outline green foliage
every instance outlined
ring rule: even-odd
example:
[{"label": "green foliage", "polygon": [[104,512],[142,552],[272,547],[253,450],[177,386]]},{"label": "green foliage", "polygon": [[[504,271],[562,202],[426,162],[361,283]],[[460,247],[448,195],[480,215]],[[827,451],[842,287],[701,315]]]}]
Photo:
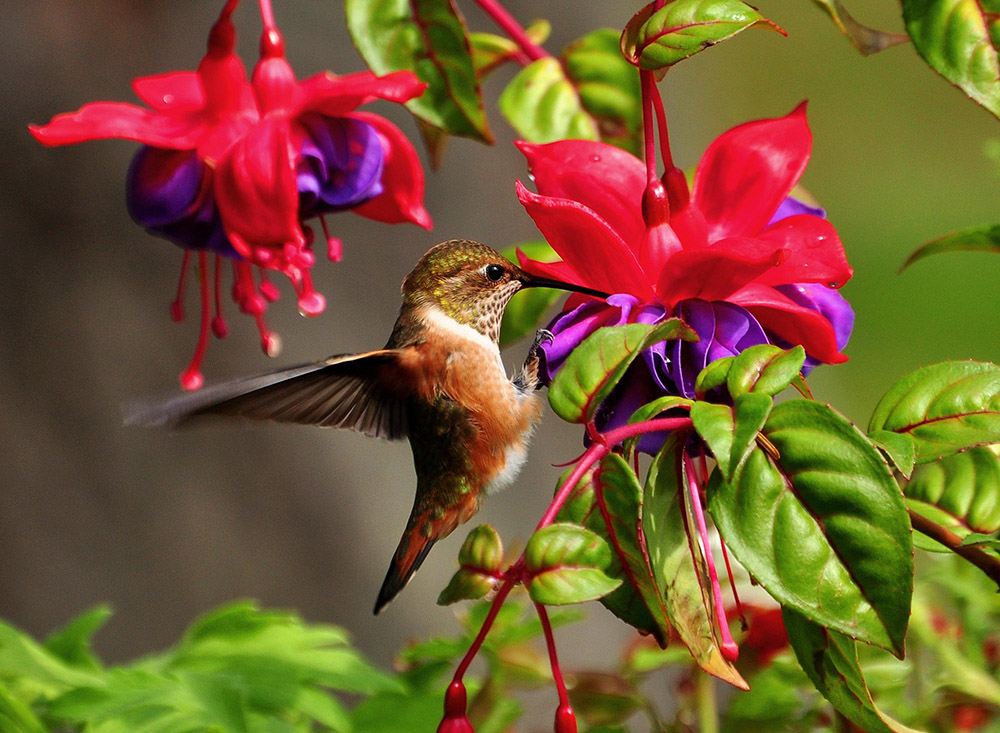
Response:
[{"label": "green foliage", "polygon": [[503,548],[501,540],[496,531],[488,525],[480,525],[471,531],[460,549],[458,557],[459,569],[439,596],[437,604],[446,605],[462,600],[474,600],[482,597],[492,590],[500,573],[503,559]]},{"label": "green foliage", "polygon": [[518,73],[501,95],[498,102],[500,110],[521,137],[531,142],[544,143],[565,139],[599,140],[599,133],[595,121],[586,112],[577,91],[567,76],[559,60],[551,57],[546,57],[533,62]]},{"label": "green foliage", "polygon": [[898,44],[907,42],[909,38],[904,34],[883,31],[872,28],[858,22],[848,11],[840,0],[814,0],[814,2],[826,12],[840,30],[863,55],[869,55]]},{"label": "green foliage", "polygon": [[[988,535],[1000,529],[1000,460],[992,448],[980,447],[920,466],[904,489],[908,505],[916,511],[963,537],[973,533]],[[935,544],[927,549],[944,549]]]},{"label": "green foliage", "polygon": [[756,24],[772,25],[755,9],[740,0],[673,0],[657,10],[654,3],[645,6],[627,24],[621,38],[621,52],[629,62],[643,69],[650,70],[664,69],[683,60]]},{"label": "green foliage", "polygon": [[535,602],[550,605],[563,605],[595,600],[612,592],[621,584],[621,580],[610,578],[604,571],[612,562],[612,553],[607,543],[596,533],[574,524],[558,523],[540,529],[533,534],[525,549],[525,566],[530,575],[527,584],[528,593]]},{"label": "green foliage", "polygon": [[1000,225],[994,225],[968,229],[945,236],[918,247],[900,267],[901,271],[916,262],[932,255],[962,251],[1000,253]]}]

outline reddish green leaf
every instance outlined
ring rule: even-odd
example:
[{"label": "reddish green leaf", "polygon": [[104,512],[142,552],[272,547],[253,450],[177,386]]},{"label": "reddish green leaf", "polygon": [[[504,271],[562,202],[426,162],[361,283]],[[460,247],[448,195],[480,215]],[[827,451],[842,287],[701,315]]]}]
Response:
[{"label": "reddish green leaf", "polygon": [[1000,65],[997,54],[998,21],[1000,5],[996,0],[902,0],[904,23],[916,49],[930,66],[952,83],[959,87],[972,99],[996,115],[1000,117]]},{"label": "reddish green leaf", "polygon": [[733,483],[724,482],[721,472],[714,472],[708,494],[712,517],[728,546],[756,580],[782,604],[793,608],[817,623],[900,654],[909,614],[913,575],[911,530],[902,495],[880,453],[856,428],[826,405],[807,400],[794,400],[775,405],[762,432],[779,453],[776,459],[760,448],[754,449]]},{"label": "reddish green leaf", "polygon": [[621,52],[628,61],[642,69],[651,70],[664,69],[756,24],[761,24],[776,28],[755,9],[740,0],[672,0],[657,11],[655,3],[651,3],[639,11],[627,24],[621,37]]},{"label": "reddish green leaf", "polygon": [[838,711],[862,729],[871,733],[918,733],[878,711],[867,687],[859,662],[856,643],[849,637],[813,623],[804,616],[783,606],[783,618],[790,642],[801,666],[821,694],[829,700]]},{"label": "reddish green leaf", "polygon": [[697,376],[695,386],[695,393],[699,400],[704,398],[705,394],[710,391],[726,384],[728,379],[728,374],[733,364],[735,357],[724,357],[709,363]]},{"label": "reddish green leaf", "polygon": [[993,225],[968,229],[947,235],[923,245],[915,250],[899,269],[902,270],[914,263],[931,255],[961,251],[1000,253],[1000,225]]},{"label": "reddish green leaf", "polygon": [[697,340],[697,335],[679,319],[673,318],[658,324],[630,324],[599,329],[575,348],[553,380],[548,393],[550,404],[557,415],[570,422],[584,423],[589,421],[600,404],[608,395],[640,352],[661,341],[677,339]]},{"label": "reddish green leaf", "polygon": [[467,136],[490,142],[492,137],[487,124],[464,21],[451,0],[344,0],[347,26],[355,46],[371,69],[379,75],[408,69],[429,85],[421,97],[409,101],[406,106],[415,115],[433,126],[451,134]]},{"label": "reddish green leaf", "polygon": [[595,120],[601,140],[638,155],[640,151],[641,115],[640,82],[637,70],[622,57],[619,45],[620,32],[613,29],[599,29],[572,43],[564,49],[561,58],[566,75],[577,91],[583,108]]},{"label": "reddish green leaf", "polygon": [[438,605],[447,605],[460,600],[478,599],[490,592],[498,581],[503,560],[503,548],[501,540],[496,531],[489,525],[480,525],[470,531],[459,552],[458,559],[460,568],[453,576],[448,585],[441,593],[437,601]]},{"label": "reddish green leaf", "polygon": [[697,663],[706,671],[742,689],[747,689],[747,684],[733,665],[721,653],[721,640],[715,619],[714,602],[707,574],[706,565],[685,488],[688,479],[681,459],[687,436],[679,436],[675,430],[668,439],[650,467],[643,492],[642,507],[642,528],[650,563],[671,623]]},{"label": "reddish green leaf", "polygon": [[909,38],[905,34],[882,31],[864,25],[855,20],[839,0],[813,0],[828,14],[839,29],[863,55],[867,56],[892,46],[907,42]]},{"label": "reddish green leaf", "polygon": [[[477,78],[481,80],[505,63],[514,60],[519,52],[519,46],[513,41],[507,37],[489,33],[478,33],[474,32],[469,34],[470,43],[475,71]],[[526,35],[531,42],[540,45],[546,41],[551,31],[551,24],[544,20],[536,20],[524,29]]]},{"label": "reddish green leaf", "polygon": [[1000,367],[990,363],[964,361],[941,363],[921,368],[900,380],[889,390],[876,407],[869,426],[869,433],[885,430],[908,435],[914,440],[916,463],[924,463],[980,445],[1000,442]]},{"label": "reddish green leaf", "polygon": [[787,351],[769,344],[760,344],[749,347],[737,355],[727,373],[727,384],[729,392],[734,398],[748,392],[756,392],[770,396],[776,395],[788,387],[796,377],[800,375],[805,359],[805,352],[802,346],[795,346]]},{"label": "reddish green leaf", "polygon": [[559,61],[551,56],[533,62],[516,75],[501,94],[498,103],[500,110],[521,137],[531,142],[544,143],[567,139],[599,140],[599,134],[596,123],[584,109],[580,97]]},{"label": "reddish green leaf", "polygon": [[904,489],[909,507],[964,537],[971,533],[990,534],[1000,529],[1000,460],[991,448],[979,447],[919,467]]},{"label": "reddish green leaf", "polygon": [[882,430],[877,430],[870,433],[868,437],[891,461],[904,477],[909,478],[914,468],[915,462],[915,447],[912,438],[908,435]]},{"label": "reddish green leaf", "polygon": [[525,549],[525,567],[531,576],[527,584],[529,595],[535,602],[547,605],[563,605],[595,600],[615,590],[622,581],[607,576],[603,570],[611,563],[612,555],[607,543],[594,532],[573,524],[559,523],[542,528],[533,534]]},{"label": "reddish green leaf", "polygon": [[586,527],[602,537],[612,550],[612,559],[605,571],[609,576],[624,581],[615,591],[601,598],[601,603],[619,618],[641,631],[652,634],[661,646],[666,646],[671,624],[647,559],[644,540],[639,534],[642,491],[635,475],[621,456],[610,453],[598,466],[583,477],[558,514],[557,521],[569,521]]}]

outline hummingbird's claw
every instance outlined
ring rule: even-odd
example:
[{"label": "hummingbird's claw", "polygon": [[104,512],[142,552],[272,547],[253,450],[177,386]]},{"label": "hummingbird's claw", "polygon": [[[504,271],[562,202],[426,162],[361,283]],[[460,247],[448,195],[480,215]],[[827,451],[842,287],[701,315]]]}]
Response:
[{"label": "hummingbird's claw", "polygon": [[548,329],[538,329],[532,344],[529,349],[523,366],[520,372],[513,380],[514,385],[524,392],[531,392],[538,389],[542,386],[538,377],[539,361],[539,351],[542,343],[550,343],[554,340],[554,336]]}]

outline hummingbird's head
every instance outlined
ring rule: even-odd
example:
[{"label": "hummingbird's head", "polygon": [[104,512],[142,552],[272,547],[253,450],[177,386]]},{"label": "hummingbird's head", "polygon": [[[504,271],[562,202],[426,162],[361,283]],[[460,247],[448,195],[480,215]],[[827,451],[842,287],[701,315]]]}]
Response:
[{"label": "hummingbird's head", "polygon": [[606,299],[606,294],[583,287],[536,277],[525,272],[487,245],[471,240],[450,240],[434,246],[425,254],[403,281],[402,288],[404,307],[436,306],[457,322],[470,326],[497,342],[504,311],[512,296],[523,287],[548,287],[578,292]]}]

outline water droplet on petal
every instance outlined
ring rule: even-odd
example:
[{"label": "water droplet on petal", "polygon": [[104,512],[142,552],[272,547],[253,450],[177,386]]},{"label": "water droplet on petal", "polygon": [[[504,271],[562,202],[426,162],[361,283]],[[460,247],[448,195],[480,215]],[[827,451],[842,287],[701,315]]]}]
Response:
[{"label": "water droplet on petal", "polygon": [[601,160],[601,156],[598,154],[591,154],[590,157],[590,161],[593,163],[599,163]]}]

